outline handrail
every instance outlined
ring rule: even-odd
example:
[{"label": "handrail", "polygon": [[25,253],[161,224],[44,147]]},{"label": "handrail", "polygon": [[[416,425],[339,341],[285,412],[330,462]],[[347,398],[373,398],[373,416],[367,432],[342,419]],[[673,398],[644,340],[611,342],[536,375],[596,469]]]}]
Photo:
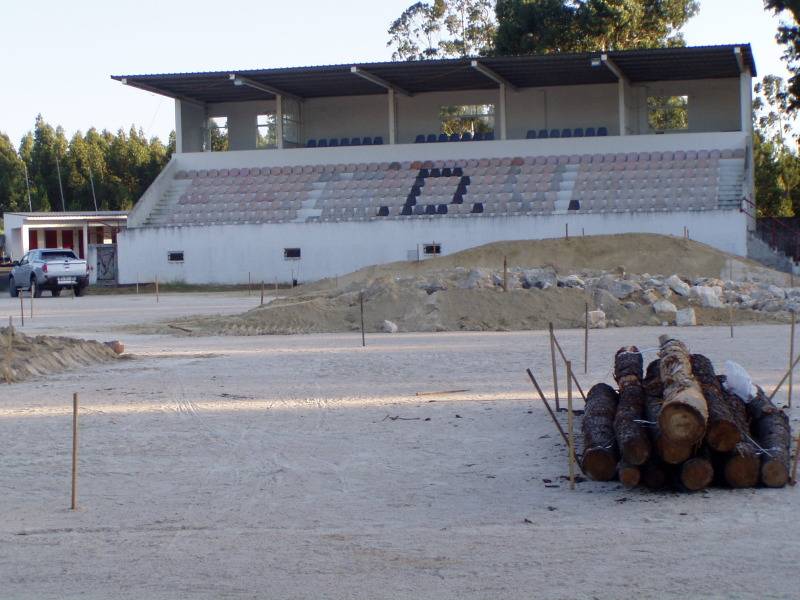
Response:
[{"label": "handrail", "polygon": [[[793,228],[774,216],[765,216],[759,218],[767,221],[771,226],[771,241],[766,240],[762,233],[759,237],[769,244],[774,249],[782,252],[786,255],[792,258],[793,262],[800,262],[800,230]],[[777,241],[776,225],[781,227],[793,240],[792,249],[787,252],[787,249],[780,246]],[[751,213],[741,206],[739,210],[757,222],[755,233],[759,234],[757,225],[759,217],[756,216],[755,210]],[[756,204],[746,197],[743,197],[744,203],[756,209]]]}]

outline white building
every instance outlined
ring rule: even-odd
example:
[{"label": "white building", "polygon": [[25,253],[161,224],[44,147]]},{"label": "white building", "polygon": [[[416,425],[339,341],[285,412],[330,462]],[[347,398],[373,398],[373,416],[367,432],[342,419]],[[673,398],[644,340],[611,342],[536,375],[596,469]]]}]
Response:
[{"label": "white building", "polygon": [[[192,283],[239,283],[252,280],[309,280],[432,252],[450,253],[490,241],[554,237],[572,233],[648,232],[681,235],[687,227],[692,238],[738,254],[746,254],[749,219],[742,202],[752,197],[751,78],[757,73],[749,44],[580,54],[382,63],[168,75],[114,76],[123,83],[175,98],[177,153],[137,204],[119,238],[120,282],[154,278]],[[419,143],[452,130],[481,134],[490,140]],[[228,151],[209,151],[221,139]]]}]

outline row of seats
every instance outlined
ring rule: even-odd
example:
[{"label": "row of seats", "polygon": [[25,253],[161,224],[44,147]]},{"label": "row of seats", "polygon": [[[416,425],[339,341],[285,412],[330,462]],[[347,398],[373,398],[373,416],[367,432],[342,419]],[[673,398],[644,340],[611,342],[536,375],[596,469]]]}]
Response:
[{"label": "row of seats", "polygon": [[372,136],[365,136],[363,137],[351,137],[323,139],[307,139],[306,148],[327,147],[353,146],[370,145],[383,145],[383,138],[380,136],[370,137]]},{"label": "row of seats", "polygon": [[455,133],[449,135],[445,133],[435,134],[418,134],[415,138],[415,143],[428,143],[451,142],[480,141],[490,141],[494,140],[494,131],[484,132],[477,131],[476,133],[465,132],[461,134]]},{"label": "row of seats", "polygon": [[570,138],[575,137],[603,137],[608,135],[608,129],[603,126],[595,128],[591,127],[583,128],[579,127],[573,128],[565,128],[561,129],[555,128],[549,130],[545,128],[537,130],[533,129],[528,130],[526,134],[526,139]]}]

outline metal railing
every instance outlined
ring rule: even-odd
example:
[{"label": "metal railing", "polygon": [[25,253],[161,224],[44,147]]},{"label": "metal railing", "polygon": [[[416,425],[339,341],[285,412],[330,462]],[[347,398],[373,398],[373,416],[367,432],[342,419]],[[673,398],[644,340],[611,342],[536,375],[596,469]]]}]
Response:
[{"label": "metal railing", "polygon": [[757,236],[775,250],[782,252],[796,263],[800,263],[800,229],[792,227],[790,223],[795,222],[800,224],[800,218],[788,217],[783,218],[770,216],[756,217],[756,205],[747,198],[743,198],[744,205],[751,208],[742,207],[740,210],[754,220],[756,227],[755,232]]}]

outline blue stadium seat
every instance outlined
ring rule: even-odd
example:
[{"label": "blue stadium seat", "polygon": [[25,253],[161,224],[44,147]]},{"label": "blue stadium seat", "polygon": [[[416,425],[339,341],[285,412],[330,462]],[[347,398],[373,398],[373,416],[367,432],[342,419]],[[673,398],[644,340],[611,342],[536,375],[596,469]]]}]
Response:
[{"label": "blue stadium seat", "polygon": [[383,145],[383,138],[380,136],[375,136],[372,141],[372,145]]},{"label": "blue stadium seat", "polygon": [[441,170],[435,167],[430,169],[430,177],[436,178],[442,176]]},{"label": "blue stadium seat", "polygon": [[372,138],[369,136],[364,136],[362,140],[362,144],[365,145],[372,145]]},{"label": "blue stadium seat", "polygon": [[484,138],[485,141],[491,141],[495,139],[494,136],[494,132],[492,131],[490,131],[485,133]]},{"label": "blue stadium seat", "polygon": [[455,142],[460,141],[460,136],[458,133],[454,133],[449,136],[449,141],[451,142]]},{"label": "blue stadium seat", "polygon": [[435,143],[437,140],[437,136],[434,134],[428,134],[426,138],[426,143]]},{"label": "blue stadium seat", "polygon": [[585,136],[588,137],[595,137],[596,133],[594,127],[587,127],[585,131]]},{"label": "blue stadium seat", "polygon": [[479,203],[474,203],[471,211],[474,215],[475,214],[483,213],[484,211],[483,203],[477,202]]},{"label": "blue stadium seat", "polygon": [[456,193],[455,193],[451,201],[452,204],[463,204],[463,194],[458,192]]},{"label": "blue stadium seat", "polygon": [[573,199],[569,201],[568,210],[573,211],[580,210],[580,201],[576,199]]},{"label": "blue stadium seat", "polygon": [[536,131],[534,130],[528,130],[526,134],[526,139],[536,139]]},{"label": "blue stadium seat", "polygon": [[546,139],[549,137],[548,130],[546,129],[540,129],[538,132],[538,138],[541,139]]},{"label": "blue stadium seat", "polygon": [[577,127],[579,128],[575,128],[573,133],[573,137],[584,137],[584,132],[583,128]]},{"label": "blue stadium seat", "polygon": [[361,139],[357,137],[355,137],[350,140],[350,145],[353,146],[357,146],[362,144]]},{"label": "blue stadium seat", "polygon": [[342,146],[349,146],[350,144],[350,138],[348,138],[344,137],[346,138],[341,138],[339,145]]},{"label": "blue stadium seat", "polygon": [[419,177],[421,178],[425,178],[430,176],[429,174],[429,170],[426,168],[421,168],[419,172]]},{"label": "blue stadium seat", "polygon": [[549,137],[552,138],[559,138],[560,136],[560,131],[557,129],[551,129],[549,133]]},{"label": "blue stadium seat", "polygon": [[318,147],[326,147],[328,146],[328,142],[327,139],[320,139],[318,142]]},{"label": "blue stadium seat", "polygon": [[472,134],[469,132],[464,132],[461,137],[461,141],[471,141],[472,139]]},{"label": "blue stadium seat", "polygon": [[425,136],[422,134],[418,134],[415,139],[415,143],[424,143],[425,141]]},{"label": "blue stadium seat", "polygon": [[597,132],[597,136],[606,136],[608,135],[608,131],[606,127],[598,127]]},{"label": "blue stadium seat", "polygon": [[377,216],[389,216],[389,207],[387,206],[380,206],[378,210]]},{"label": "blue stadium seat", "polygon": [[448,137],[447,134],[443,133],[440,133],[438,137],[438,142],[446,142],[448,141]]},{"label": "blue stadium seat", "polygon": [[449,177],[453,176],[452,169],[449,167],[443,167],[441,171],[441,176],[444,177]]},{"label": "blue stadium seat", "polygon": [[484,140],[484,136],[483,132],[479,131],[478,131],[474,133],[473,137],[473,141],[482,141]]},{"label": "blue stadium seat", "polygon": [[328,146],[331,147],[338,147],[339,143],[338,139],[336,138],[331,138],[330,140],[329,138]]},{"label": "blue stadium seat", "polygon": [[571,138],[572,136],[572,129],[568,128],[564,128],[561,132],[561,137],[564,138]]},{"label": "blue stadium seat", "polygon": [[412,215],[413,209],[411,205],[406,204],[402,207],[400,215],[404,216],[408,216]]},{"label": "blue stadium seat", "polygon": [[426,205],[425,206],[425,213],[429,215],[435,215],[436,213],[436,205],[430,204]]},{"label": "blue stadium seat", "polygon": [[445,204],[439,204],[436,208],[436,213],[439,214],[447,214],[448,212],[448,206]]},{"label": "blue stadium seat", "polygon": [[413,213],[416,215],[424,215],[426,212],[426,205],[416,204],[413,209]]},{"label": "blue stadium seat", "polygon": [[314,148],[317,147],[317,143],[316,139],[309,139],[308,138],[306,147],[310,148]]},{"label": "blue stadium seat", "polygon": [[457,176],[459,177],[463,176],[463,168],[459,166],[453,168],[452,173],[453,176]]}]

